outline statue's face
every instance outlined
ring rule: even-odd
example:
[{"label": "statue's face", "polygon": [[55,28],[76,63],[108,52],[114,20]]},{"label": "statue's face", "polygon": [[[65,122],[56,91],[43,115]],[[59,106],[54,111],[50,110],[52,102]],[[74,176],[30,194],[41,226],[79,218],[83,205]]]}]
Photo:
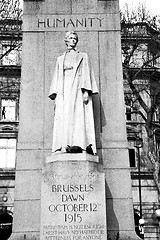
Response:
[{"label": "statue's face", "polygon": [[76,34],[70,34],[67,39],[67,43],[68,47],[73,48],[77,45],[77,39],[75,35]]}]

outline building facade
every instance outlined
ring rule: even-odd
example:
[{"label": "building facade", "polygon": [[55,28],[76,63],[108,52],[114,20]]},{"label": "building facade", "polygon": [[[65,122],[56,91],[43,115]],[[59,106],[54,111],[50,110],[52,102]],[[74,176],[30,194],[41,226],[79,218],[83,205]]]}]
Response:
[{"label": "building facade", "polygon": [[[154,176],[156,161],[159,162],[159,146],[160,140],[159,136],[160,122],[160,104],[159,100],[160,90],[160,72],[159,37],[159,31],[145,23],[130,24],[122,23],[122,57],[124,77],[124,88],[126,108],[126,122],[130,162],[132,183],[132,189],[135,214],[139,219],[144,218],[144,228],[138,227],[145,233],[141,237],[148,240],[151,239],[158,239],[159,231],[158,219],[155,216],[155,210],[159,208],[159,199],[158,190]],[[151,134],[152,144],[155,162],[149,156],[149,151],[151,148],[149,138]],[[152,134],[148,132],[152,130]],[[148,127],[149,124],[153,126]],[[150,115],[152,119],[150,120]]]},{"label": "building facade", "polygon": [[14,190],[15,170],[15,166],[16,152],[18,132],[19,110],[20,81],[21,71],[21,57],[22,39],[22,35],[21,26],[23,22],[9,19],[4,21],[0,20],[0,236],[4,236],[4,240],[10,236],[12,229],[12,218],[14,198]]}]

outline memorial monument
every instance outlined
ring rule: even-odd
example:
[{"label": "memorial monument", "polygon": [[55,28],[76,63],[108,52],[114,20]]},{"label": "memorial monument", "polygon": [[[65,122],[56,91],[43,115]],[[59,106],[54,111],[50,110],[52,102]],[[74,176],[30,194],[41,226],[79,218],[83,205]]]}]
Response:
[{"label": "memorial monument", "polygon": [[56,104],[54,121],[53,144],[52,148],[52,152],[58,151],[65,152],[70,149],[74,147],[76,152],[75,146],[78,146],[77,151],[79,150],[81,152],[85,149],[87,150],[90,146],[90,150],[93,154],[96,154],[96,149],[95,134],[93,113],[92,98],[92,94],[98,93],[96,82],[94,76],[93,71],[89,65],[88,57],[86,53],[82,53],[75,49],[78,42],[78,35],[74,31],[66,33],[65,40],[67,47],[67,51],[63,53],[63,55],[58,58],[57,61],[51,84],[49,96],[52,100],[56,100]]},{"label": "memorial monument", "polygon": [[[24,0],[23,38],[23,56],[20,110],[20,122],[17,155],[13,227],[12,240],[24,239],[31,240],[81,240],[130,239],[134,240],[138,239],[134,230],[133,206],[126,134],[122,73],[120,35],[119,0],[44,0],[38,1]],[[67,52],[64,42],[64,35],[67,47]]]}]

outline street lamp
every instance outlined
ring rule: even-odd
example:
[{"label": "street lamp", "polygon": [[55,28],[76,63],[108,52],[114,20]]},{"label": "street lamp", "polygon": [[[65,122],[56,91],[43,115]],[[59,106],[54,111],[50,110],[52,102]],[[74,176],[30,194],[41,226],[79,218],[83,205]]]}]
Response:
[{"label": "street lamp", "polygon": [[155,215],[159,222],[160,222],[160,209],[158,209],[155,211]]},{"label": "street lamp", "polygon": [[140,169],[140,151],[139,149],[143,147],[143,139],[139,137],[138,136],[135,140],[135,145],[133,145],[137,148],[138,158],[138,173],[139,187],[139,197],[140,211],[140,218],[142,218],[142,204],[141,189],[141,177],[140,172],[141,174]]},{"label": "street lamp", "polygon": [[158,233],[159,231],[159,237],[160,235],[160,209],[156,209],[155,214],[155,215],[158,220],[159,224],[159,228]]},{"label": "street lamp", "polygon": [[3,202],[7,202],[8,200],[7,192],[6,194],[5,192],[2,198]]}]

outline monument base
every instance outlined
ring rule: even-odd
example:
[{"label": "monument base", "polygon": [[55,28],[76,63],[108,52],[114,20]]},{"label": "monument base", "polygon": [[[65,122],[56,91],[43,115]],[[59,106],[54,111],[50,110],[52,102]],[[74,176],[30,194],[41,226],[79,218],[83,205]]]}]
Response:
[{"label": "monument base", "polygon": [[[116,211],[115,207],[116,201],[115,199],[112,204],[108,202],[106,207],[106,195],[110,194],[106,191],[105,193],[106,186],[103,166],[98,161],[98,156],[94,156],[83,153],[82,154],[56,153],[46,158],[46,162],[42,170],[41,187],[41,199],[33,201],[35,203],[32,208],[31,201],[28,201],[29,208],[32,213],[32,217],[34,220],[36,212],[33,208],[37,207],[39,212],[40,216],[36,231],[31,231],[31,228],[26,228],[26,231],[14,231],[10,238],[13,240],[21,240],[25,239],[30,240],[108,240],[136,240],[140,239],[136,235],[134,229],[123,230],[119,223],[118,227],[113,216]],[[108,222],[108,226],[106,227],[106,222]],[[113,225],[109,225],[111,221]],[[113,214],[107,214],[113,212]],[[127,205],[126,202],[123,203]]]},{"label": "monument base", "polygon": [[93,155],[85,153],[86,152],[80,153],[66,153],[56,152],[52,154],[53,155],[47,157],[46,159],[46,163],[58,161],[86,161],[97,162],[97,163],[99,162],[98,157],[97,155]]},{"label": "monument base", "polygon": [[[106,221],[106,213],[105,180],[104,174],[100,171],[101,166],[96,162],[98,157],[85,155],[84,158],[89,158],[93,157],[93,161],[79,160],[81,154],[67,154],[69,153],[60,155],[54,154],[46,159],[46,165],[43,170],[41,190],[41,223],[40,240],[86,240],[90,239],[95,240],[107,240]],[[59,161],[56,160],[58,156]]]}]

